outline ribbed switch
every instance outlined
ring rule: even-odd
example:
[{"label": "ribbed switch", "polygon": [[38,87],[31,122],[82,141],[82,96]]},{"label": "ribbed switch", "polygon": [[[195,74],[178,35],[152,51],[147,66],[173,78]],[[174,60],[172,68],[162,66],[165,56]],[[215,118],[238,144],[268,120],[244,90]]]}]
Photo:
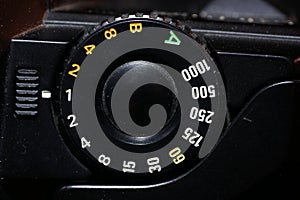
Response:
[{"label": "ribbed switch", "polygon": [[17,69],[16,80],[16,87],[15,108],[15,112],[17,116],[36,116],[38,113],[38,102],[39,84],[39,80],[38,71],[34,69],[19,69],[18,71]]}]

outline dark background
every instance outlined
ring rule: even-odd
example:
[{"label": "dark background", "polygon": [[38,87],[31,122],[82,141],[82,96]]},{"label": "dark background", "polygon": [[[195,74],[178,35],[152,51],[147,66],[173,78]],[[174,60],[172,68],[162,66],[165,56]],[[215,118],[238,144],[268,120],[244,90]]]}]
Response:
[{"label": "dark background", "polygon": [[17,34],[18,34],[40,24],[41,24],[42,19],[46,9],[46,4],[44,0],[0,0],[0,55],[2,55],[8,44],[10,38]]}]

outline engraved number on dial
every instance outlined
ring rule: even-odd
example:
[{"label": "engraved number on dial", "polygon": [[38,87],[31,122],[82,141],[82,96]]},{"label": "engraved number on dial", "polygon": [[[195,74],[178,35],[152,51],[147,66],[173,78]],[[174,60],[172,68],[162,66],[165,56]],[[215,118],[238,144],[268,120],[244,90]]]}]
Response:
[{"label": "engraved number on dial", "polygon": [[69,115],[67,118],[70,122],[69,126],[70,128],[78,126],[78,123],[76,121],[76,116],[73,114]]},{"label": "engraved number on dial", "polygon": [[88,148],[86,147],[91,147],[91,141],[88,140],[84,137],[82,137],[81,140],[81,145],[83,149]]},{"label": "engraved number on dial", "polygon": [[161,171],[161,167],[159,163],[160,163],[160,161],[158,157],[155,157],[147,159],[147,163],[149,167],[149,169],[148,167],[150,173],[159,172]]},{"label": "engraved number on dial", "polygon": [[212,117],[214,114],[214,112],[205,110],[204,109],[200,109],[196,107],[192,107],[191,111],[190,112],[190,118],[194,120],[196,120],[200,122],[204,122],[208,124],[211,124],[212,122]]},{"label": "engraved number on dial", "polygon": [[199,145],[202,140],[203,140],[203,136],[202,136],[191,128],[187,128],[182,136],[183,138],[183,139],[187,140],[191,145],[192,143],[195,147],[199,147],[201,145]]},{"label": "engraved number on dial", "polygon": [[80,69],[81,68],[80,65],[76,64],[72,64],[72,66],[74,69],[69,71],[69,73],[68,71],[69,75],[74,76],[72,77],[77,77],[77,73]]},{"label": "engraved number on dial", "polygon": [[193,99],[196,99],[197,100],[201,98],[202,99],[208,98],[212,98],[216,97],[215,86],[213,85],[208,85],[210,86],[206,86],[194,87],[192,89],[192,95]]},{"label": "engraved number on dial", "polygon": [[113,39],[112,38],[117,36],[117,32],[115,28],[110,28],[112,29],[106,30],[104,34],[105,38],[109,40],[109,39]]},{"label": "engraved number on dial", "polygon": [[84,48],[86,51],[86,55],[88,55],[92,54],[93,50],[97,47],[93,44],[89,45],[84,46]]},{"label": "engraved number on dial", "polygon": [[108,166],[110,164],[111,160],[111,158],[103,154],[101,154],[98,159],[99,163],[104,164],[102,165]]},{"label": "engraved number on dial", "polygon": [[132,173],[136,172],[135,171],[136,166],[136,162],[132,161],[124,161],[123,164],[123,172]]},{"label": "engraved number on dial", "polygon": [[185,158],[184,154],[181,153],[181,149],[178,147],[177,147],[173,149],[169,152],[169,155],[172,159],[173,157],[173,162],[174,164],[178,164],[184,161],[185,159]]},{"label": "engraved number on dial", "polygon": [[65,91],[67,95],[67,99],[69,103],[72,99],[72,90],[70,89],[68,89]]},{"label": "engraved number on dial", "polygon": [[185,81],[189,81],[194,78],[196,78],[200,75],[202,75],[206,72],[210,70],[210,67],[205,60],[204,58],[203,60],[198,62],[194,65],[189,66],[187,69],[182,70],[182,72],[181,73]]}]

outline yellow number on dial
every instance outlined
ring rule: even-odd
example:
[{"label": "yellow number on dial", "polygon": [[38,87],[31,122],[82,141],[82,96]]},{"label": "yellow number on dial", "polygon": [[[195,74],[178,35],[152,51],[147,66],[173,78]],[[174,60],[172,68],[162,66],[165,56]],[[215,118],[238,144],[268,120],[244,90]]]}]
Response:
[{"label": "yellow number on dial", "polygon": [[181,153],[181,149],[178,147],[177,147],[173,149],[169,152],[169,155],[172,159],[173,157],[173,162],[176,164],[178,164],[185,160],[185,158],[184,154]]},{"label": "yellow number on dial", "polygon": [[92,54],[92,52],[95,48],[96,46],[93,44],[89,45],[84,46],[85,51],[86,49],[86,54],[88,55]]},{"label": "yellow number on dial", "polygon": [[68,74],[72,76],[77,77],[77,73],[80,69],[80,66],[77,64],[73,64],[72,67],[75,68],[75,69],[68,72]]},{"label": "yellow number on dial", "polygon": [[110,39],[117,36],[117,32],[116,29],[112,28],[110,30],[106,30],[104,34],[104,35],[106,39]]}]

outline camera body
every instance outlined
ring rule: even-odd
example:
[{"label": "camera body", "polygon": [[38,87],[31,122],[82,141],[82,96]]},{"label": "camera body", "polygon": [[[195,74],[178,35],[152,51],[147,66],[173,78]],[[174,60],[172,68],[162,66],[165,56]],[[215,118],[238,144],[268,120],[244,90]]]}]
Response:
[{"label": "camera body", "polygon": [[[163,198],[186,199],[197,197],[208,199],[229,199],[238,195],[255,183],[278,170],[284,165],[292,172],[296,172],[294,162],[291,158],[297,154],[297,131],[299,127],[298,104],[300,89],[298,63],[297,59],[300,54],[300,32],[297,27],[288,25],[265,25],[249,23],[235,23],[189,20],[180,20],[183,25],[191,28],[192,32],[201,38],[203,45],[217,64],[224,82],[227,100],[226,121],[221,136],[212,152],[210,152],[201,165],[180,176],[164,179],[155,178],[151,181],[143,181],[118,174],[101,172],[97,173],[92,164],[73,147],[72,141],[64,129],[61,114],[60,92],[66,64],[78,43],[95,29],[108,16],[71,13],[62,13],[48,12],[41,26],[12,38],[9,46],[2,103],[1,126],[0,175],[5,187],[19,191],[18,185],[28,184],[27,189],[42,194],[54,194],[57,199],[80,199],[84,198],[95,199],[103,198],[112,199],[143,199]],[[169,17],[162,18],[163,23],[169,23]],[[151,177],[142,177],[142,179],[152,179]],[[38,186],[43,183],[45,187]]]}]

